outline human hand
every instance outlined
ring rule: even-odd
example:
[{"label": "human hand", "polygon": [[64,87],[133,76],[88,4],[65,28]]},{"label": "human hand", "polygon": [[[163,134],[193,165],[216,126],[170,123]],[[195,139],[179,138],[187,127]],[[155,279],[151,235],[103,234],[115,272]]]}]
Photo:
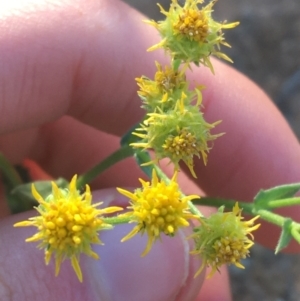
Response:
[{"label": "human hand", "polygon": [[[141,22],[143,17],[119,1],[96,1],[92,0],[62,1],[37,1],[0,1],[0,57],[1,63],[0,100],[2,115],[0,126],[2,136],[0,141],[1,151],[14,163],[20,162],[25,158],[32,158],[53,177],[63,176],[69,180],[75,173],[83,173],[118,147],[120,135],[144,116],[135,93],[137,89],[134,78],[142,74],[151,75],[154,71],[154,60],[165,61],[162,53],[146,54],[145,50],[157,41],[157,33]],[[180,236],[157,243],[146,257],[140,259],[140,254],[145,246],[145,238],[136,237],[125,243],[119,243],[120,238],[128,232],[128,225],[117,227],[112,231],[100,233],[106,245],[94,248],[100,255],[100,261],[82,257],[81,264],[84,276],[84,284],[80,284],[68,263],[62,265],[60,277],[54,278],[53,266],[45,267],[42,254],[34,245],[24,243],[24,239],[32,234],[32,229],[13,229],[12,224],[33,215],[29,213],[8,217],[8,210],[2,201],[0,229],[0,278],[3,285],[0,294],[1,300],[33,300],[38,298],[44,300],[144,300],[231,300],[226,269],[204,283],[198,295],[204,275],[194,279],[193,276],[201,264],[195,256],[189,256],[188,242]],[[226,136],[219,138],[210,154],[207,167],[196,161],[197,180],[190,179],[181,172],[181,186],[184,193],[201,194],[204,190],[208,195],[250,200],[259,189],[285,183],[299,181],[300,173],[296,167],[300,161],[298,142],[282,117],[264,93],[247,79],[229,67],[216,61],[214,65],[216,76],[211,75],[209,70],[199,68],[189,75],[192,81],[205,84],[204,97],[205,116],[208,121],[223,120],[217,132],[226,132]],[[143,176],[132,159],[118,164],[102,175],[93,184],[93,189],[100,190],[94,194],[94,199],[123,204],[126,200],[113,189],[101,190],[109,187],[134,187],[138,185],[137,179]],[[265,245],[274,247],[278,232],[265,225],[254,235]],[[297,219],[300,213],[289,208],[285,213]],[[296,245],[289,248],[296,251]]]}]

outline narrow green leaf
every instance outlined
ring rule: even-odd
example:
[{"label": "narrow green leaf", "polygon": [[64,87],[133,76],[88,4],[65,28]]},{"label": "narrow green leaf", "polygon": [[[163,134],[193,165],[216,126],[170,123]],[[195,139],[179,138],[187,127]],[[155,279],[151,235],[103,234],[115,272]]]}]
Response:
[{"label": "narrow green leaf", "polygon": [[139,128],[142,121],[133,126],[121,137],[120,142],[121,146],[131,145],[129,144],[133,143],[138,142],[142,139],[132,134],[136,129],[137,128]]},{"label": "narrow green leaf", "polygon": [[193,199],[191,202],[195,205],[199,205],[210,206],[218,208],[222,206],[227,210],[231,211],[237,201],[241,209],[243,209],[243,213],[249,213],[247,214],[257,215],[257,213],[256,212],[252,212],[253,207],[254,207],[252,203],[248,203],[239,201],[235,199],[228,199],[213,197],[202,197],[198,199]]},{"label": "narrow green leaf", "polygon": [[176,72],[178,70],[181,64],[181,60],[180,59],[177,59],[173,60],[173,68]]},{"label": "narrow green leaf", "polygon": [[293,184],[288,184],[274,187],[270,189],[264,190],[260,190],[256,196],[254,197],[254,201],[255,205],[257,205],[262,208],[268,208],[268,202],[274,200],[278,200],[294,196],[300,189],[300,183],[295,183]]},{"label": "narrow green leaf", "polygon": [[33,183],[36,189],[43,198],[45,198],[52,193],[52,187],[51,182],[55,182],[59,188],[65,189],[64,188],[69,188],[69,182],[66,180],[62,178],[58,178],[57,180],[53,181],[36,181],[32,183],[28,183],[20,185],[15,188],[11,191],[11,195],[15,196],[22,197],[33,200],[35,200],[32,195],[31,189],[32,185]]},{"label": "narrow green leaf", "polygon": [[292,238],[291,231],[291,226],[293,222],[292,219],[288,218],[286,218],[283,225],[280,237],[275,250],[275,254],[279,253],[281,250],[288,246]]},{"label": "narrow green leaf", "polygon": [[[37,203],[32,194],[31,189],[32,183],[25,183],[27,184],[22,184],[16,187],[12,190],[6,194],[9,201],[10,210],[13,214],[23,212],[31,209],[38,204]],[[42,197],[45,198],[52,193],[51,181],[37,181],[33,182],[37,190]],[[66,188],[69,186],[69,182],[62,178],[60,178],[53,182],[55,182],[59,188]]]},{"label": "narrow green leaf", "polygon": [[0,153],[0,173],[2,177],[2,182],[3,180],[4,184],[8,189],[8,190],[12,189],[17,186],[23,183],[21,178],[20,176],[14,167],[2,153]]},{"label": "narrow green leaf", "polygon": [[142,165],[145,163],[147,163],[151,161],[152,160],[148,152],[146,151],[137,151],[134,156],[134,159],[135,157],[137,163],[144,173],[150,178],[152,178],[152,171],[153,167],[152,164],[144,166]]},{"label": "narrow green leaf", "polygon": [[219,207],[217,211],[221,213],[225,212],[224,211],[225,207],[223,204],[223,206]]}]

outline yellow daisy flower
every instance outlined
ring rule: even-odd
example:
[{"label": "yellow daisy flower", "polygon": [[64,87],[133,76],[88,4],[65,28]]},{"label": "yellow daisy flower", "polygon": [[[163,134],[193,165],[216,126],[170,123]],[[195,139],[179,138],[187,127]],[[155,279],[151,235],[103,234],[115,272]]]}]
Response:
[{"label": "yellow daisy flower", "polygon": [[33,226],[37,228],[37,233],[26,239],[26,242],[32,242],[41,241],[37,248],[45,249],[45,261],[48,266],[52,255],[54,253],[56,270],[56,277],[59,273],[61,264],[65,259],[70,259],[73,269],[81,283],[83,279],[79,261],[80,254],[83,253],[95,259],[99,259],[99,257],[91,248],[91,244],[103,244],[98,236],[98,231],[105,229],[110,229],[113,227],[106,223],[100,216],[104,214],[111,213],[122,210],[120,207],[110,207],[103,209],[96,209],[101,203],[91,204],[92,196],[88,184],[84,193],[80,194],[76,187],[76,182],[77,176],[75,175],[70,182],[69,189],[61,189],[52,181],[52,194],[45,199],[37,192],[34,185],[32,185],[32,193],[34,197],[38,202],[39,206],[35,208],[40,215],[35,217],[29,218],[29,220],[16,223],[14,227]]},{"label": "yellow daisy flower", "polygon": [[179,228],[188,226],[189,224],[188,220],[192,218],[198,218],[189,211],[188,201],[200,197],[196,195],[182,196],[177,181],[178,172],[175,172],[169,184],[162,180],[160,182],[154,169],[153,171],[151,184],[140,179],[143,188],[139,189],[135,189],[134,193],[120,188],[116,188],[120,193],[126,196],[130,199],[130,212],[124,214],[124,216],[131,216],[131,222],[137,223],[136,225],[129,234],[126,235],[121,241],[125,241],[131,238],[141,231],[142,236],[145,232],[148,236],[148,242],[142,256],[145,256],[150,250],[152,246],[157,239],[160,239],[161,233],[170,236],[174,236],[177,232]]},{"label": "yellow daisy flower", "polygon": [[196,246],[195,250],[190,253],[195,254],[199,254],[203,261],[201,266],[195,276],[199,275],[205,266],[211,267],[212,269],[208,277],[210,277],[224,264],[233,264],[239,268],[244,268],[240,261],[248,256],[249,256],[249,249],[254,245],[252,232],[259,228],[260,224],[254,225],[254,222],[260,217],[257,216],[248,221],[242,221],[241,210],[238,205],[238,203],[236,203],[231,212],[225,212],[219,211],[208,218],[200,220],[201,225],[193,230],[196,232],[191,236],[194,238]]}]

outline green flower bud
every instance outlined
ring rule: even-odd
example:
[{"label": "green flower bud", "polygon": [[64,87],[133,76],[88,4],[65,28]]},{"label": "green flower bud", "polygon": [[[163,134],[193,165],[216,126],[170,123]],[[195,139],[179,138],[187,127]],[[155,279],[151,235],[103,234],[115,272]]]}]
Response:
[{"label": "green flower bud", "polygon": [[222,30],[236,27],[240,22],[236,22],[227,24],[214,21],[211,16],[212,8],[216,1],[212,1],[200,10],[197,5],[203,3],[203,0],[186,0],[183,7],[179,5],[177,0],[172,0],[170,8],[168,12],[159,5],[161,12],[167,18],[163,21],[156,22],[152,20],[146,22],[156,27],[162,38],[161,42],[149,48],[148,52],[159,48],[163,48],[170,53],[173,59],[188,63],[192,62],[199,66],[199,64],[209,67],[213,73],[213,67],[208,56],[212,54],[227,61],[232,62],[230,58],[219,50],[221,45],[229,47],[231,46],[225,41]]},{"label": "green flower bud", "polygon": [[210,124],[205,121],[203,117],[203,113],[199,110],[199,106],[185,105],[185,101],[186,95],[183,94],[180,100],[178,100],[174,109],[167,112],[150,113],[148,118],[134,134],[143,140],[139,143],[132,143],[132,147],[141,147],[145,149],[149,148],[155,150],[155,162],[167,157],[175,165],[175,169],[179,170],[179,162],[182,160],[188,167],[192,175],[197,178],[193,168],[194,164],[193,162],[194,156],[202,158],[205,165],[207,162],[207,154],[211,148],[207,143],[223,134],[211,135],[210,130],[216,126],[220,121]]},{"label": "green flower bud", "polygon": [[162,67],[158,62],[156,62],[157,72],[155,73],[154,80],[152,80],[145,76],[136,79],[137,82],[140,89],[138,93],[143,103],[142,107],[149,113],[157,111],[158,108],[164,112],[170,109],[175,107],[177,100],[181,98],[182,92],[189,95],[189,99],[193,98],[194,92],[188,91],[188,84],[184,73],[185,69],[184,67],[182,71],[175,70],[167,65],[164,71]]},{"label": "green flower bud", "polygon": [[241,210],[238,205],[238,203],[236,203],[232,211],[224,213],[222,208],[216,213],[205,219],[201,218],[201,226],[194,229],[195,233],[191,236],[194,238],[196,247],[192,254],[199,254],[203,260],[203,264],[197,272],[195,276],[199,275],[205,266],[208,266],[212,268],[211,273],[207,276],[210,277],[224,264],[233,264],[239,268],[244,268],[240,261],[248,256],[250,247],[254,244],[253,240],[253,236],[251,232],[259,228],[260,224],[254,225],[254,221],[260,217],[257,216],[248,221],[242,221]]}]

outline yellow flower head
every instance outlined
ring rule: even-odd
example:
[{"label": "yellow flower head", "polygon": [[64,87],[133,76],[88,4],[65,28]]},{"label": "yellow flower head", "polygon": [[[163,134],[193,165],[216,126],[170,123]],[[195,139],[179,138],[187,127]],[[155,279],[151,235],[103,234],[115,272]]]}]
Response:
[{"label": "yellow flower head", "polygon": [[137,93],[143,102],[143,108],[148,112],[154,112],[158,108],[165,111],[175,106],[177,100],[181,95],[183,91],[189,94],[193,94],[193,92],[188,92],[188,84],[185,77],[184,69],[180,71],[172,69],[170,66],[166,66],[164,70],[161,65],[156,61],[157,72],[155,73],[154,80],[152,80],[145,76],[136,79],[137,82],[140,89]]},{"label": "yellow flower head", "polygon": [[177,171],[168,184],[164,180],[159,181],[155,171],[153,170],[151,183],[140,180],[142,187],[141,189],[136,189],[134,193],[128,191],[120,188],[117,188],[120,193],[128,197],[130,200],[129,212],[123,215],[131,216],[131,222],[137,223],[131,232],[122,239],[123,242],[131,238],[139,232],[148,234],[148,239],[147,245],[142,255],[143,256],[147,254],[156,240],[160,238],[161,232],[169,236],[174,236],[179,228],[189,226],[188,218],[198,218],[189,212],[188,201],[199,197],[196,195],[182,196],[177,181]]},{"label": "yellow flower head", "polygon": [[210,266],[212,270],[208,277],[210,277],[224,264],[233,264],[240,268],[244,268],[240,261],[248,256],[250,247],[254,244],[253,240],[253,236],[251,232],[259,228],[260,224],[254,225],[254,221],[260,217],[257,216],[248,221],[242,221],[241,210],[238,205],[238,203],[236,203],[232,211],[225,213],[221,210],[206,219],[201,219],[201,226],[194,229],[195,232],[192,236],[195,241],[196,247],[192,254],[199,254],[203,260],[203,264],[197,272],[195,276],[199,275],[205,266]]},{"label": "yellow flower head", "polygon": [[230,47],[229,43],[226,43],[223,36],[222,29],[227,29],[236,27],[239,23],[237,22],[228,24],[224,23],[219,23],[213,20],[211,16],[213,6],[216,1],[214,0],[204,7],[200,9],[198,8],[198,4],[202,4],[204,0],[186,0],[184,6],[180,6],[177,0],[172,0],[170,8],[168,12],[166,11],[159,5],[162,14],[166,16],[165,20],[160,22],[150,21],[146,22],[156,27],[162,38],[161,42],[149,48],[149,51],[154,50],[161,47],[170,52],[173,59],[189,63],[193,62],[197,65],[202,64],[209,67],[213,72],[213,68],[209,58],[210,54],[211,54],[231,62],[230,58],[223,53],[219,51],[220,45]]},{"label": "yellow flower head", "polygon": [[74,270],[81,283],[82,281],[82,274],[79,262],[79,255],[83,253],[95,259],[99,258],[97,254],[91,250],[91,244],[102,244],[98,236],[98,231],[112,228],[112,226],[104,222],[100,215],[116,212],[123,209],[118,207],[109,207],[101,210],[96,208],[102,203],[92,204],[91,202],[92,198],[89,186],[86,184],[86,191],[81,195],[76,187],[76,174],[70,182],[69,189],[59,189],[56,184],[52,181],[52,194],[45,199],[38,193],[32,184],[32,193],[39,205],[36,209],[40,215],[15,224],[14,227],[31,226],[37,227],[38,232],[25,241],[30,242],[41,241],[37,248],[45,249],[45,261],[47,265],[50,261],[52,254],[55,256],[56,268],[56,276],[58,275],[61,263],[66,259],[70,259]]},{"label": "yellow flower head", "polygon": [[196,178],[196,175],[193,168],[194,164],[193,161],[193,157],[195,156],[199,157],[201,153],[205,165],[207,161],[207,153],[209,149],[206,143],[204,145],[203,141],[199,141],[195,135],[189,132],[187,128],[183,128],[177,127],[176,134],[170,134],[166,139],[162,147],[173,163],[174,161],[177,169],[179,168],[178,162],[181,160],[187,165],[192,175]]},{"label": "yellow flower head", "polygon": [[153,149],[155,152],[155,163],[164,158],[169,158],[171,162],[175,165],[175,169],[179,170],[179,162],[182,161],[187,165],[192,175],[196,178],[194,170],[194,156],[202,158],[205,165],[207,162],[207,154],[210,149],[209,142],[223,134],[212,135],[210,132],[220,121],[211,124],[206,122],[198,106],[186,105],[184,103],[185,94],[181,100],[177,102],[176,109],[164,112],[148,114],[149,118],[141,124],[141,128],[137,128],[133,134],[141,138],[142,142],[136,142],[131,144],[134,148]]}]

